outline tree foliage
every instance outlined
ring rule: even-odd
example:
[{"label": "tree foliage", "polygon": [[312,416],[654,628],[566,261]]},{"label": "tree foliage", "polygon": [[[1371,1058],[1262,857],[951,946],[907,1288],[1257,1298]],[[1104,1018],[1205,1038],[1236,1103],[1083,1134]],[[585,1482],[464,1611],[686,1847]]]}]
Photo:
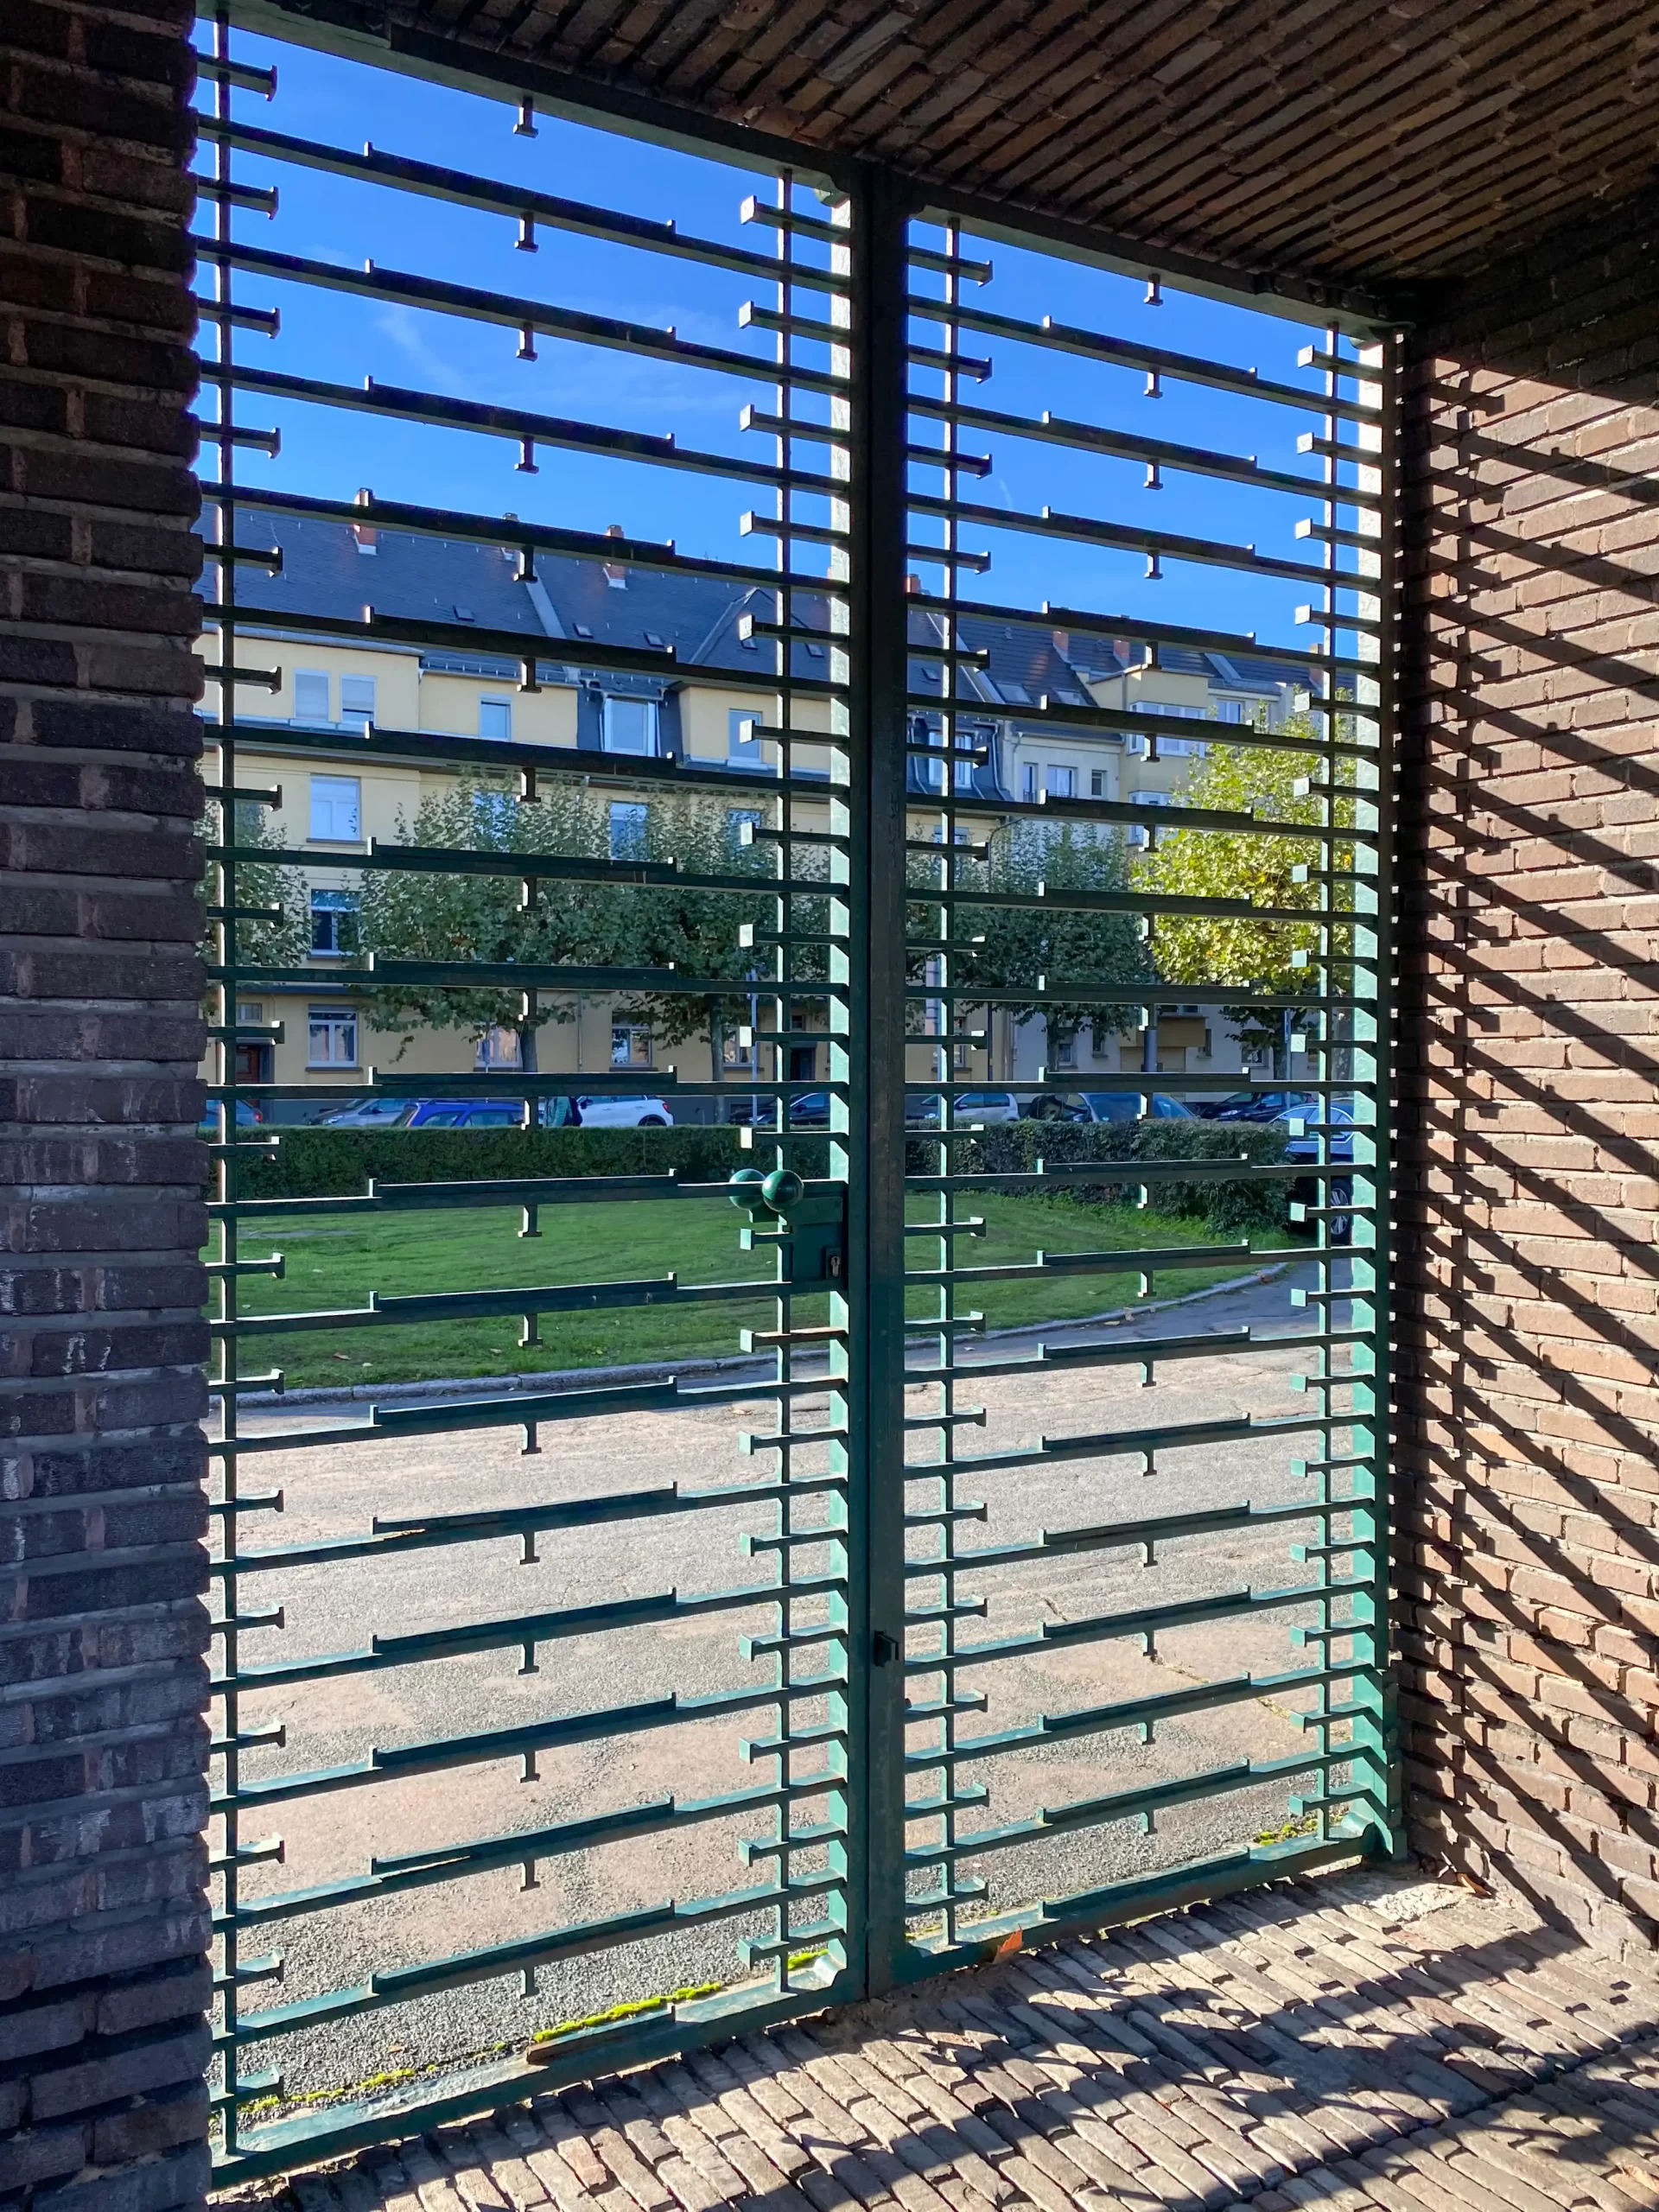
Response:
[{"label": "tree foliage", "polygon": [[[677,970],[681,976],[732,978],[734,1004],[741,1003],[755,954],[739,946],[741,923],[765,926],[776,899],[697,888],[673,880],[641,884],[582,877],[525,880],[508,867],[499,872],[365,871],[360,918],[364,947],[385,960]],[[582,784],[543,779],[538,800],[521,803],[502,779],[465,779],[425,796],[412,822],[399,818],[399,842],[451,852],[563,857],[603,864],[613,859],[613,801]],[[741,844],[739,825],[723,808],[672,793],[632,802],[644,810],[627,818],[616,857],[626,861],[674,862],[684,876],[772,873],[767,849]],[[399,981],[374,988],[366,1001],[369,1023],[382,1031],[456,1026],[480,1038],[498,1027],[519,1034],[524,1066],[535,1066],[534,1033],[521,988],[486,980],[470,987]],[[672,1042],[701,1032],[719,1016],[708,997],[649,988],[543,993],[535,1007],[538,1023],[572,1020],[583,996],[600,997]]]},{"label": "tree foliage", "polygon": [[[1173,811],[1170,828],[1160,827],[1154,845],[1136,859],[1133,873],[1137,887],[1155,894],[1250,900],[1256,907],[1306,912],[1306,922],[1184,915],[1160,917],[1155,923],[1152,950],[1158,976],[1170,984],[1230,984],[1281,995],[1313,995],[1318,990],[1321,952],[1320,884],[1294,880],[1297,868],[1318,869],[1323,862],[1316,843],[1259,834],[1179,828],[1179,811]],[[1245,746],[1219,745],[1190,773],[1179,795],[1182,805],[1255,814],[1261,819],[1319,825],[1326,821],[1325,801],[1316,791],[1299,795],[1295,785],[1308,773],[1308,755]],[[1331,849],[1336,870],[1352,868],[1352,846],[1338,841]],[[1352,824],[1352,800],[1338,797],[1335,809],[1338,827]],[[1265,1032],[1268,1023],[1242,1010],[1234,1014],[1241,1027]],[[1308,718],[1294,717],[1285,725],[1288,734],[1313,735]],[[1346,931],[1333,931],[1331,957],[1340,957]],[[1340,886],[1333,907],[1351,903]]]},{"label": "tree foliage", "polygon": [[[1044,893],[1124,892],[1128,888],[1128,874],[1120,839],[1084,830],[1020,820],[993,832],[984,861],[956,860],[955,880],[958,887],[986,893],[986,904],[965,902],[956,909],[950,971],[953,983],[1032,995],[1004,1002],[1016,1021],[1042,1014],[1052,1041],[1070,1039],[1082,1027],[1125,1030],[1136,1023],[1136,1009],[1064,998],[1065,988],[1139,984],[1150,975],[1135,917],[1130,913],[1044,904]],[[934,938],[939,910],[920,900],[912,907],[912,937]],[[914,855],[913,884],[937,881],[929,855]],[[1039,1003],[1039,992],[1062,994],[1052,1004]]]},{"label": "tree foliage", "polygon": [[[233,924],[234,957],[238,966],[295,967],[304,959],[310,948],[309,884],[303,871],[274,860],[241,858],[233,863],[234,905],[240,909],[280,909],[280,920],[238,918]],[[239,802],[233,808],[233,842],[239,851],[280,851],[282,840],[267,823],[262,808]],[[223,814],[219,802],[209,801],[201,826],[204,841],[211,847],[219,845]],[[209,899],[212,871],[201,887],[203,904],[219,904],[217,895]]]}]

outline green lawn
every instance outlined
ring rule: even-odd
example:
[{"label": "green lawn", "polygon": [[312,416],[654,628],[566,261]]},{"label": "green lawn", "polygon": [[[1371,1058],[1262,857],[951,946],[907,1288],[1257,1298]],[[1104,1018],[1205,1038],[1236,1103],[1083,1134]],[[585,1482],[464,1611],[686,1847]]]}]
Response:
[{"label": "green lawn", "polygon": [[[243,1313],[305,1313],[366,1306],[372,1290],[387,1296],[678,1276],[682,1285],[751,1281],[771,1274],[772,1255],[740,1250],[741,1215],[722,1198],[553,1206],[542,1211],[539,1238],[522,1239],[517,1207],[332,1217],[324,1213],[286,1218],[268,1242],[244,1231],[243,1259],[283,1252],[285,1277],[245,1276],[240,1286]],[[281,1367],[290,1386],[465,1376],[618,1364],[738,1351],[740,1328],[776,1325],[770,1300],[545,1314],[538,1344],[521,1345],[517,1316],[319,1330],[247,1339],[240,1364],[249,1374]],[[1224,1243],[1196,1224],[1135,1211],[988,1192],[957,1210],[984,1218],[985,1236],[957,1237],[958,1265],[971,1267],[1031,1261],[1038,1250],[1079,1252]],[[1140,1296],[1139,1276],[1119,1271],[987,1285],[957,1295],[957,1312],[981,1311],[991,1328],[1080,1317],[1122,1306]],[[1159,1270],[1151,1287],[1154,1298],[1177,1296],[1241,1273],[1249,1262],[1231,1257],[1223,1264]],[[915,1236],[907,1240],[912,1268],[938,1265],[938,1243]],[[912,1286],[906,1310],[918,1321],[938,1311],[936,1291]],[[823,1319],[823,1301],[813,1297],[797,1303],[797,1326]],[[920,1221],[932,1201],[916,1200],[911,1218]]]}]

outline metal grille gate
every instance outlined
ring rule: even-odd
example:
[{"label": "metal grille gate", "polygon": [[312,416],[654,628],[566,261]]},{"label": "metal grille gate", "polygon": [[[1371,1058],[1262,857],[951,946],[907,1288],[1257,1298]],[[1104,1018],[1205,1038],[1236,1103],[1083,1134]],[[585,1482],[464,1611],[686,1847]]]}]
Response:
[{"label": "metal grille gate", "polygon": [[[1076,288],[1126,267],[928,204],[896,179],[830,163],[810,176],[727,133],[714,151],[772,188],[743,208],[747,232],[704,237],[493,176],[483,152],[557,131],[556,103],[247,5],[204,26],[200,225],[219,1485],[216,2095],[226,2177],[267,2171],[435,2117],[658,2055],[1071,1928],[1389,1848],[1399,1821],[1386,1679],[1385,1313],[1391,387],[1388,334],[1332,327],[1300,378],[1274,378],[1075,320]],[[521,991],[525,1017],[643,993],[657,1007],[745,1001],[734,1077],[533,1066],[372,1072],[372,1096],[499,1101],[533,1130],[558,1100],[749,1101],[744,1178],[547,1172],[270,1193],[273,1132],[245,1121],[315,1096],[276,1074],[264,1001],[322,1001],[305,1015],[324,1062],[376,994]],[[1088,1249],[1057,1192],[1312,1185],[1306,1326],[993,1329],[989,1300],[1250,1268],[1250,1241],[1216,1236]],[[735,277],[753,295],[742,347],[518,289],[261,242],[295,182],[345,207],[461,211],[531,251],[556,238]],[[443,1397],[359,1390],[286,1413],[267,1402],[300,1347],[394,1344],[412,1328],[517,1319],[525,1347],[560,1316],[705,1314],[745,1332],[746,1366]],[[1245,718],[1228,734],[1239,760],[1292,757],[1306,772],[1276,812],[1184,805],[1188,844],[1295,849],[1291,900],[1159,887],[1169,790],[1089,789],[1041,753],[1117,744],[1121,771],[1186,756],[1195,712],[1131,696],[1129,677],[1215,655],[1285,671],[1308,696],[1288,725]],[[312,879],[512,884],[531,910],[556,896],[599,901],[666,891],[730,916],[730,959],[709,975],[578,958],[365,953],[329,918],[354,899]],[[672,544],[445,499],[356,494],[308,425],[419,435],[449,464],[683,472],[710,497],[755,486],[770,509],[744,524],[766,558],[677,553]],[[683,384],[752,394],[740,437],[709,448],[450,390],[334,373],[373,327],[340,302],[410,323],[506,333],[518,357],[661,364]],[[400,613],[372,602],[388,548],[408,541],[509,563],[528,604],[559,563],[626,592],[645,579],[737,594],[726,643],[674,653],[454,604]],[[1154,1119],[1160,1019],[1281,1022],[1306,1154],[1160,1155],[1141,1133]],[[1215,569],[1311,600],[1316,645],[992,588],[969,539]],[[271,1246],[489,1217],[555,1262],[486,1285],[296,1304]],[[987,1126],[995,1055],[1047,1023],[1062,1062],[1091,1027],[1117,1046],[1140,1120],[1067,1154]],[[1288,496],[1315,506],[1305,558],[1071,509],[1069,488],[1098,461],[1211,486],[1275,519]],[[307,709],[297,662],[340,649],[423,656],[423,677],[493,683],[493,734],[460,734],[423,708]],[[351,149],[339,124],[295,130],[264,111],[292,64],[303,123],[372,98],[377,67],[442,79],[469,156]],[[713,1213],[734,1262],[722,1280],[617,1264],[584,1278],[561,1242],[595,1205],[682,1226]],[[297,789],[394,765],[414,800],[446,779],[471,791],[479,835],[413,836],[407,820],[293,824]],[[1220,394],[1266,429],[1311,420],[1287,466],[1117,427],[1127,372],[1138,392]],[[1312,988],[1175,976],[1160,932],[1179,923],[1297,931]],[[1053,1249],[975,1261],[995,1207],[1046,1202]],[[518,832],[562,791],[605,790],[609,842]],[[550,691],[600,716],[598,751],[519,733]],[[1116,703],[1101,703],[1071,639],[1131,642]],[[1093,394],[1077,418],[1020,402],[1058,359]],[[654,713],[652,750],[607,751],[612,698]],[[729,749],[699,750],[698,683],[728,701]],[[725,842],[698,855],[650,843],[726,809]],[[1151,1421],[1109,1402],[1127,1378],[1157,1383],[1175,1409]],[[362,609],[342,613],[327,556],[363,560]],[[1241,1088],[1237,1069],[1187,1067],[1191,1099]],[[1012,639],[1041,670],[1024,686],[989,675]],[[313,883],[309,954],[283,899]],[[289,428],[289,484],[257,479]]]}]

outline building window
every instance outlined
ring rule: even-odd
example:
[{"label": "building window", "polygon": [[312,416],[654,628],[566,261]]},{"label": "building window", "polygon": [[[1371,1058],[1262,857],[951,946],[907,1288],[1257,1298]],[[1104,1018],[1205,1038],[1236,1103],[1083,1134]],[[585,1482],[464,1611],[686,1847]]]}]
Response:
[{"label": "building window", "polygon": [[522,1045],[519,1032],[497,1026],[487,1031],[479,1041],[476,1056],[476,1066],[481,1072],[499,1069],[518,1069],[522,1064]]},{"label": "building window", "polygon": [[612,860],[643,859],[646,855],[649,839],[649,809],[645,804],[638,802],[613,802],[609,806],[608,828],[609,852]]},{"label": "building window", "polygon": [[1108,797],[1108,773],[1103,770],[1092,770],[1090,773],[1090,797],[1097,799]]},{"label": "building window", "polygon": [[658,703],[652,700],[607,696],[603,702],[602,747],[607,753],[648,756],[656,754],[658,734]]},{"label": "building window", "polygon": [[1076,797],[1077,772],[1074,766],[1050,763],[1046,771],[1046,792],[1049,798],[1067,799]]},{"label": "building window", "polygon": [[1077,1063],[1077,1042],[1075,1032],[1051,1037],[1050,1065],[1056,1070],[1074,1070]]},{"label": "building window", "polygon": [[315,775],[310,778],[309,836],[313,841],[340,842],[360,842],[360,783],[359,779]]},{"label": "building window", "polygon": [[652,1040],[649,1028],[640,1025],[613,1024],[611,1064],[615,1068],[649,1068],[652,1065]]},{"label": "building window", "polygon": [[[1130,794],[1135,804],[1141,805],[1164,807],[1171,804],[1171,795],[1166,792],[1140,791]],[[1145,848],[1151,842],[1153,833],[1149,825],[1136,823],[1129,828],[1127,842],[1133,847]]]},{"label": "building window", "polygon": [[1027,763],[1023,766],[1021,792],[1023,802],[1034,804],[1039,798],[1039,770],[1036,763]]},{"label": "building window", "polygon": [[754,1064],[754,1046],[744,1041],[747,1032],[742,1027],[725,1028],[722,1037],[722,1065],[728,1070],[750,1071]]},{"label": "building window", "polygon": [[728,721],[728,760],[733,766],[758,766],[764,765],[763,743],[757,734],[761,723],[761,716],[749,710],[730,710]]},{"label": "building window", "polygon": [[512,737],[512,706],[509,699],[493,696],[480,696],[479,706],[479,734],[480,738],[499,741],[510,741]]},{"label": "building window", "polygon": [[237,1001],[235,1014],[237,1026],[251,1026],[263,1024],[264,1017],[264,1003],[260,1001]]},{"label": "building window", "polygon": [[309,724],[327,723],[331,721],[330,694],[330,678],[327,672],[310,670],[296,670],[294,677],[294,718],[296,722]]},{"label": "building window", "polygon": [[311,949],[314,955],[327,957],[345,957],[355,954],[359,946],[358,893],[347,891],[314,888],[310,893]]},{"label": "building window", "polygon": [[376,678],[372,676],[346,674],[340,677],[340,713],[342,721],[361,719],[372,724],[376,715]]},{"label": "building window", "polygon": [[354,1068],[358,1063],[358,1017],[355,1008],[312,1006],[308,1011],[308,1068]]}]

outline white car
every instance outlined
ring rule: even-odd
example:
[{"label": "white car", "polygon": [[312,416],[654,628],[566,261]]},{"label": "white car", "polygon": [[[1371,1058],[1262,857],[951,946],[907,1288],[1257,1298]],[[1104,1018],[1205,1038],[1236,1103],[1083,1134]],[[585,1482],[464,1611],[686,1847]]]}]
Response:
[{"label": "white car", "polygon": [[953,1115],[957,1124],[982,1123],[987,1125],[1010,1123],[1021,1118],[1019,1102],[1012,1091],[987,1090],[965,1091],[957,1094],[953,1102]]},{"label": "white car", "polygon": [[349,1107],[324,1116],[320,1125],[330,1128],[378,1129],[399,1128],[407,1124],[422,1102],[414,1099],[385,1097],[360,1099]]},{"label": "white car", "polygon": [[663,1099],[647,1096],[581,1096],[546,1101],[543,1116],[547,1127],[575,1126],[593,1128],[664,1128],[673,1126],[672,1115]]}]

